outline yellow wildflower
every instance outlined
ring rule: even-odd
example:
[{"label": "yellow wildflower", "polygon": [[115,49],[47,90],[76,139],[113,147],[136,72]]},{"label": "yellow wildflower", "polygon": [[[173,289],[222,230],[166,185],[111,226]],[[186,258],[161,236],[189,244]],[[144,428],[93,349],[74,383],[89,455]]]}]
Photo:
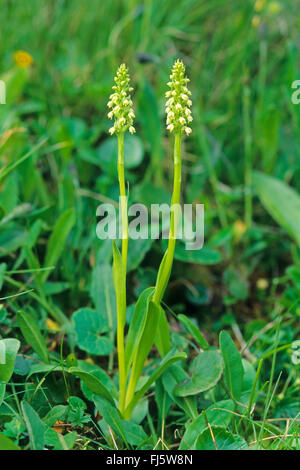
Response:
[{"label": "yellow wildflower", "polygon": [[254,7],[255,11],[260,12],[264,7],[266,3],[266,0],[257,0]]},{"label": "yellow wildflower", "polygon": [[255,29],[256,28],[259,26],[261,21],[259,16],[258,15],[254,15],[252,19],[252,25]]},{"label": "yellow wildflower", "polygon": [[256,283],[256,287],[260,290],[265,290],[269,287],[269,283],[267,279],[263,278],[259,278],[261,279],[258,279]]},{"label": "yellow wildflower", "polygon": [[60,326],[54,321],[50,318],[46,318],[46,325],[48,329],[54,331],[58,331],[60,330]]},{"label": "yellow wildflower", "polygon": [[19,50],[14,53],[14,59],[17,66],[21,68],[24,68],[28,67],[33,64],[34,61],[32,56],[27,52],[25,51]]},{"label": "yellow wildflower", "polygon": [[234,224],[234,239],[235,243],[238,243],[246,231],[247,228],[244,222],[240,220],[237,220]]}]

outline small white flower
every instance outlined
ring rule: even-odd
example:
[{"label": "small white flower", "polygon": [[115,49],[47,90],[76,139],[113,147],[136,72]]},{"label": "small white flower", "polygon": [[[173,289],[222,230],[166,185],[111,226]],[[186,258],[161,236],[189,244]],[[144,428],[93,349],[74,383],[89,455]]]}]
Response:
[{"label": "small white flower", "polygon": [[183,125],[187,122],[186,121],[185,118],[181,117],[179,119],[180,124]]},{"label": "small white flower", "polygon": [[126,124],[126,119],[123,117],[121,117],[119,121],[120,125],[123,126]]},{"label": "small white flower", "polygon": [[107,116],[108,116],[109,119],[112,119],[113,117],[113,111],[110,111]]},{"label": "small white flower", "polygon": [[113,135],[115,132],[115,127],[114,126],[110,128],[109,131],[110,135]]},{"label": "small white flower", "polygon": [[132,126],[129,127],[129,131],[132,135],[133,134],[136,132],[134,127]]},{"label": "small white flower", "polygon": [[113,102],[111,101],[109,101],[107,105],[110,109],[113,105]]},{"label": "small white flower", "polygon": [[188,135],[190,135],[192,131],[193,130],[189,127],[186,127],[185,129],[185,133]]}]

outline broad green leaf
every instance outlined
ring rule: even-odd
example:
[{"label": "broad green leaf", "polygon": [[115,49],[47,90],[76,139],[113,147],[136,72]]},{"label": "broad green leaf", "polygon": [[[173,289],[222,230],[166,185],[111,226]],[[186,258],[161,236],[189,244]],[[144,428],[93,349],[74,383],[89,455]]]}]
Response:
[{"label": "broad green leaf", "polygon": [[83,381],[88,388],[95,394],[100,396],[106,399],[107,400],[114,406],[114,401],[112,395],[105,386],[101,383],[99,379],[90,373],[77,368],[71,368],[67,371],[74,375]]},{"label": "broad green leaf", "polygon": [[185,432],[182,439],[179,449],[184,450],[195,449],[195,445],[200,433],[204,431],[207,427],[206,418],[210,425],[221,426],[225,428],[229,425],[232,418],[232,414],[235,406],[233,400],[223,400],[218,402],[217,402],[210,406],[205,410],[205,416],[203,412],[196,418],[192,422],[188,424]]},{"label": "broad green leaf", "polygon": [[279,225],[281,225],[296,241],[300,246],[300,233],[299,229],[300,223],[300,196],[293,188],[288,186],[286,183],[268,175],[259,172],[255,172],[253,178],[254,185],[258,195],[263,205]]},{"label": "broad green leaf", "polygon": [[73,447],[75,443],[78,436],[76,432],[69,432],[63,435],[57,432],[50,428],[47,428],[44,435],[45,439],[45,445],[53,447],[54,450],[71,450]]},{"label": "broad green leaf", "polygon": [[44,447],[44,437],[46,426],[42,421],[34,409],[24,400],[21,404],[21,408],[27,429],[30,441],[30,446],[32,450],[42,450]]},{"label": "broad green leaf", "polygon": [[[75,222],[75,212],[74,208],[71,208],[62,213],[54,226],[53,231],[48,241],[46,254],[44,263],[44,267],[55,266],[63,251],[66,240]],[[41,278],[44,283],[47,279],[51,271],[44,271]]]},{"label": "broad green leaf", "polygon": [[238,401],[241,395],[244,372],[241,356],[229,334],[225,331],[220,332],[219,342],[221,351],[224,363],[224,377],[225,383],[228,389],[230,394],[234,399]]},{"label": "broad green leaf", "polygon": [[5,435],[4,434],[0,434],[0,451],[8,450],[12,451],[19,450],[21,449],[9,438]]},{"label": "broad green leaf", "polygon": [[20,347],[20,343],[17,339],[11,338],[8,338],[0,340],[0,382],[7,383],[10,379],[12,375],[14,368],[15,361],[17,353]]},{"label": "broad green leaf", "polygon": [[95,396],[94,399],[95,406],[109,426],[123,439],[127,446],[128,441],[127,440],[126,433],[123,427],[123,421],[117,408],[110,403],[105,399],[99,396]]},{"label": "broad green leaf", "polygon": [[204,351],[197,356],[193,361],[190,369],[192,377],[186,380],[175,388],[175,394],[182,397],[199,394],[215,386],[221,377],[223,368],[222,363],[222,359],[217,351]]},{"label": "broad green leaf", "polygon": [[17,314],[17,322],[26,341],[44,362],[49,362],[48,352],[45,340],[37,324],[30,315],[20,310]]},{"label": "broad green leaf", "polygon": [[[243,438],[237,435],[235,435],[227,431],[223,427],[215,426],[210,427],[212,428],[207,428],[202,432],[198,438],[195,446],[196,450],[247,450],[247,444]],[[213,440],[212,433],[214,437]]]},{"label": "broad green leaf", "polygon": [[128,371],[131,366],[134,356],[134,354],[137,349],[141,339],[143,333],[147,318],[147,310],[149,299],[155,288],[150,287],[143,291],[136,303],[133,314],[131,319],[127,336],[126,340],[125,357],[126,366]]},{"label": "broad green leaf", "polygon": [[162,379],[163,384],[166,391],[170,397],[179,407],[183,409],[187,416],[194,418],[197,416],[197,406],[195,397],[179,397],[175,394],[176,386],[185,380],[187,380],[189,377],[183,368],[176,365],[173,365],[163,374]]},{"label": "broad green leaf", "polygon": [[[106,373],[106,372],[99,367],[98,367],[94,365],[94,369],[86,370],[88,372],[95,377],[105,386],[112,396],[114,396],[117,398],[118,394],[116,388],[114,384],[110,378]],[[93,401],[93,393],[83,381],[81,383],[81,387],[82,391],[87,399],[91,401]],[[83,365],[81,364],[85,361],[80,361],[80,368],[84,370],[85,370]]]},{"label": "broad green leaf", "polygon": [[136,384],[141,374],[147,357],[149,353],[154,342],[155,335],[159,320],[160,312],[160,306],[152,302],[151,298],[148,298],[146,318],[146,321],[142,336],[137,349],[135,351],[135,355],[133,364],[132,373],[135,378],[135,382]]},{"label": "broad green leaf", "polygon": [[43,419],[43,422],[48,426],[52,427],[58,419],[59,420],[63,420],[63,418],[68,410],[68,407],[63,405],[57,405],[52,408],[51,409]]},{"label": "broad green leaf", "polygon": [[117,304],[118,320],[124,329],[126,318],[126,284],[124,267],[121,254],[114,240],[113,241],[113,277],[114,285],[116,296]]},{"label": "broad green leaf", "polygon": [[125,413],[129,412],[129,415],[138,402],[144,395],[148,390],[153,383],[162,375],[164,371],[168,368],[174,363],[178,361],[186,358],[186,353],[174,353],[174,351],[170,351],[162,360],[157,368],[142,387],[137,392],[125,411]]},{"label": "broad green leaf", "polygon": [[122,425],[127,441],[130,445],[138,446],[142,444],[148,439],[148,437],[141,425],[139,425],[131,421],[122,420]]},{"label": "broad green leaf", "polygon": [[209,349],[209,345],[200,331],[192,322],[188,317],[180,313],[177,317],[179,321],[183,324],[186,329],[193,337],[201,348],[205,349]]},{"label": "broad green leaf", "polygon": [[73,313],[72,317],[74,324],[74,329],[77,339],[76,343],[79,348],[92,354],[103,355],[108,355],[113,349],[113,342],[107,337],[108,327],[108,319],[104,314],[100,314],[89,308],[82,308]]}]

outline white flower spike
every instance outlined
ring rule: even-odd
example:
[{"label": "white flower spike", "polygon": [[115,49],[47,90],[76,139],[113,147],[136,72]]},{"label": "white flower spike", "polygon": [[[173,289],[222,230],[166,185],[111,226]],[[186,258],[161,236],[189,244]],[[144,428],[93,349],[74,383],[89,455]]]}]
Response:
[{"label": "white flower spike", "polygon": [[170,89],[165,95],[168,99],[166,103],[167,125],[167,129],[172,133],[176,133],[189,135],[193,131],[185,124],[192,122],[191,110],[189,109],[193,103],[189,98],[191,94],[187,87],[189,80],[185,75],[185,65],[178,59],[174,64],[168,85]]},{"label": "white flower spike", "polygon": [[110,97],[107,105],[110,110],[108,114],[108,119],[114,119],[114,125],[109,129],[109,133],[118,135],[127,131],[128,129],[131,134],[135,133],[135,129],[133,125],[134,112],[132,107],[133,105],[130,94],[133,89],[130,85],[130,79],[127,67],[123,63],[118,69],[115,79],[114,77],[115,85],[111,88],[115,91]]}]

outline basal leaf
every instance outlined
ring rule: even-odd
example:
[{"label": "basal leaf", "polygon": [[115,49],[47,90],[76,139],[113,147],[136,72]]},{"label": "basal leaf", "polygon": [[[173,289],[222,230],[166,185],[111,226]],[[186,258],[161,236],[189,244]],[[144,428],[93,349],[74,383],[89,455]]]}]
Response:
[{"label": "basal leaf", "polygon": [[207,428],[202,432],[198,438],[195,446],[196,450],[247,450],[247,444],[242,437],[233,434],[227,431],[223,427],[213,426],[211,428]]},{"label": "basal leaf", "polygon": [[232,414],[235,406],[233,400],[223,400],[218,402],[217,402],[210,406],[205,410],[206,420],[203,412],[196,418],[192,422],[188,424],[185,432],[182,439],[179,449],[184,450],[195,449],[196,442],[199,436],[207,427],[207,420],[211,426],[220,426],[225,428],[229,425],[232,418]]},{"label": "basal leaf", "polygon": [[82,308],[73,313],[72,317],[74,324],[74,329],[77,339],[76,343],[79,348],[92,354],[103,355],[108,355],[113,349],[113,342],[107,337],[108,329],[108,320],[106,316],[95,311],[89,308]]}]

